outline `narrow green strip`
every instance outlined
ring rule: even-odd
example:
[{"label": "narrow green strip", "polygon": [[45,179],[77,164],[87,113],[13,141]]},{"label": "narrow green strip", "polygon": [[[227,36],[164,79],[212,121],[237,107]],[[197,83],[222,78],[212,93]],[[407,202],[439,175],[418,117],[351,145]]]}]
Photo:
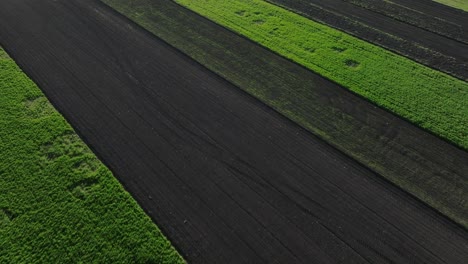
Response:
[{"label": "narrow green strip", "polygon": [[468,150],[468,83],[459,80],[376,46],[329,27],[318,23],[261,0],[236,0],[228,1],[206,0],[175,0],[180,4],[240,34],[245,36],[278,53],[334,81],[377,104],[450,141]]},{"label": "narrow green strip", "polygon": [[38,88],[19,68],[11,58],[0,47],[0,263],[183,263],[183,260],[160,231],[104,165],[97,158],[81,140],[61,115],[57,112]]}]

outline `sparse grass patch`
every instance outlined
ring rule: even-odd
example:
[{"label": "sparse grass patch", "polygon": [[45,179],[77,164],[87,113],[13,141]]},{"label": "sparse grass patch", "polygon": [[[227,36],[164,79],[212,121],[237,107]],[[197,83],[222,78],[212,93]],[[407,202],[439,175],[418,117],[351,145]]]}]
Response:
[{"label": "sparse grass patch", "polygon": [[354,68],[358,67],[360,63],[356,61],[351,59],[347,59],[346,61],[345,59],[345,64],[349,67]]}]

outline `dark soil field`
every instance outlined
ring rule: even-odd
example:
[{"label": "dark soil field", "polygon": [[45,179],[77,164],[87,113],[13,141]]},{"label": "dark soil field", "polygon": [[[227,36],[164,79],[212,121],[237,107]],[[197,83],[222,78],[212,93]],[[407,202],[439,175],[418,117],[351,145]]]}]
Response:
[{"label": "dark soil field", "polygon": [[468,154],[461,150],[405,121],[377,107],[324,78],[254,43],[171,1],[156,1],[140,0],[130,3],[125,0],[103,0],[108,4],[137,22],[156,35],[193,58],[210,69],[310,131],[366,166],[462,225],[468,226],[468,220],[465,215],[467,202],[464,198],[464,193],[468,192],[468,183],[465,178],[468,173]]},{"label": "dark soil field", "polygon": [[401,54],[426,65],[453,75],[464,80],[468,80],[468,26],[468,20],[462,11],[436,3],[428,4],[428,0],[408,1],[390,1],[350,0],[331,0],[327,1],[313,0],[269,0],[267,1],[284,7],[310,18],[344,31],[365,40]]},{"label": "dark soil field", "polygon": [[[36,83],[161,228],[189,262],[200,263],[280,262],[289,263],[461,263],[468,258],[468,235],[466,230],[456,225],[324,142],[170,46],[94,0],[75,1],[57,0],[40,1],[28,0],[8,0],[0,2],[0,43]],[[347,112],[362,113],[363,109],[350,106]]]}]

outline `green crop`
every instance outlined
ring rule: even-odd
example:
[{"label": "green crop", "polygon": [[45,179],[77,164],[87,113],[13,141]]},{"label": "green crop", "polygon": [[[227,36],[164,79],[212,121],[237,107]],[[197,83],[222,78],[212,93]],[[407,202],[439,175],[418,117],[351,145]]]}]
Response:
[{"label": "green crop", "polygon": [[260,0],[236,0],[228,1],[206,0],[175,0],[180,4],[232,30],[253,40],[277,53],[290,59],[332,80],[375,103],[452,142],[468,150],[468,83],[462,81],[371,44],[329,27],[318,23],[276,6]]},{"label": "green crop", "polygon": [[160,231],[104,165],[100,162],[64,119],[53,107],[34,83],[27,77],[4,51],[0,48],[0,263],[151,263],[183,263],[183,260]]}]

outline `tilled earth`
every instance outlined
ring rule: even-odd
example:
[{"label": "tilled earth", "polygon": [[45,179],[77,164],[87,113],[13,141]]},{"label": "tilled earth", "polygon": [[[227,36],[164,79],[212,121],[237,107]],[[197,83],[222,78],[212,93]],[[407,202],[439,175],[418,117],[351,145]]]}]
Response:
[{"label": "tilled earth", "polygon": [[155,37],[135,26],[95,0],[72,1],[60,0],[0,0],[0,42],[25,71],[40,87],[155,221],[190,263],[272,262],[294,263],[461,263],[468,258],[468,235],[466,231],[388,183],[357,163],[283,117]]},{"label": "tilled earth", "polygon": [[[462,150],[402,119],[374,105],[333,82],[299,65],[268,50],[252,41],[225,28],[171,1],[157,1],[137,0],[130,2],[126,0],[104,0],[109,4],[143,26],[154,34],[245,91],[253,95],[337,148],[366,166],[462,225],[468,226],[466,215],[467,202],[465,197],[468,190],[468,152]],[[135,10],[152,10],[148,12],[135,12]]]}]

